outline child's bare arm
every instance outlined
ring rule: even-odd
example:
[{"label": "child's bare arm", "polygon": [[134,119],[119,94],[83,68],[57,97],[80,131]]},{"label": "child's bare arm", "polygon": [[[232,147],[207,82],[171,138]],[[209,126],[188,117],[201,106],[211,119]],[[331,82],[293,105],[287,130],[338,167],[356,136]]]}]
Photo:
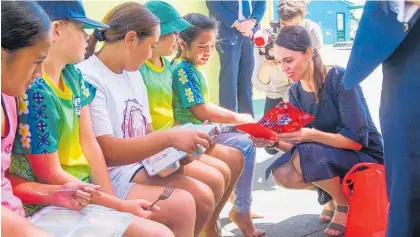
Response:
[{"label": "child's bare arm", "polygon": [[35,177],[39,182],[47,184],[53,184],[60,185],[64,184],[68,182],[83,182],[70,174],[63,170],[59,161],[59,156],[57,151],[52,153],[44,154],[30,154],[26,155],[31,167]]},{"label": "child's bare arm", "polygon": [[82,149],[85,156],[89,163],[90,167],[90,179],[92,183],[100,185],[104,190],[104,192],[111,195],[115,195],[113,189],[109,176],[105,159],[101,149],[94,135],[88,106],[84,106],[81,110],[80,123],[80,140]]}]

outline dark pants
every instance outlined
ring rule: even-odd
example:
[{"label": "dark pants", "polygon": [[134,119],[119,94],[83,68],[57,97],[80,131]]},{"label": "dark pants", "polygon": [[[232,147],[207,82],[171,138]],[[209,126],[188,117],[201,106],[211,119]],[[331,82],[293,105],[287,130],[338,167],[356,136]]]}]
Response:
[{"label": "dark pants", "polygon": [[[236,111],[240,113],[247,113],[253,116],[252,97],[252,84],[251,80],[254,67],[254,57],[253,52],[254,52],[252,40],[243,36],[238,32],[229,32],[228,36],[224,36],[224,31],[219,31],[221,40],[218,49],[220,57],[220,61],[221,67],[219,79],[219,102],[221,106],[232,111]],[[238,31],[235,29],[230,29],[233,31]],[[233,39],[227,37],[234,37]]]},{"label": "dark pants", "polygon": [[420,19],[401,44],[387,60],[383,64],[383,72],[384,76],[381,100],[380,117],[384,143],[384,155],[388,193],[391,203],[389,211],[389,219],[387,233],[387,237],[409,237],[420,236]]},{"label": "dark pants", "polygon": [[[264,114],[265,114],[270,110],[276,106],[278,104],[283,101],[283,98],[272,99],[267,97],[266,98],[265,103]],[[273,155],[277,154],[279,151],[277,149],[271,148],[266,147],[265,150],[268,154]]]}]

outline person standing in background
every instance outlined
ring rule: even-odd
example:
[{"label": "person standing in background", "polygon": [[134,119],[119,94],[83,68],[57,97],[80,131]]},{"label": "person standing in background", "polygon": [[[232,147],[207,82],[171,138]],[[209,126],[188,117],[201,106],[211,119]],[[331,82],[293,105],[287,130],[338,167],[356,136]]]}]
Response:
[{"label": "person standing in background", "polygon": [[[265,92],[266,98],[264,111],[264,115],[266,113],[282,101],[288,101],[287,96],[287,91],[291,83],[276,60],[269,60],[265,58],[265,55],[260,55],[259,51],[264,49],[255,48],[254,56],[255,60],[255,67],[252,79],[253,86],[258,90]],[[306,0],[280,0],[279,3],[278,14],[280,19],[279,22],[279,26],[281,27],[289,25],[299,25],[304,27],[308,32],[312,42],[313,48],[320,52],[323,42],[323,38],[321,28],[317,23],[305,18],[307,11],[307,4],[310,2]],[[278,153],[278,150],[270,147],[265,147],[266,152],[272,155]]]},{"label": "person standing in background", "polygon": [[218,50],[220,57],[220,63],[221,67],[219,79],[219,102],[221,106],[232,111],[236,111],[239,113],[247,113],[253,116],[252,97],[252,84],[251,79],[254,68],[253,44],[252,43],[253,30],[256,29],[264,14],[266,9],[266,1],[244,0],[236,1],[206,1],[211,16],[220,22],[219,38],[220,40]]},{"label": "person standing in background", "polygon": [[420,118],[420,69],[419,65],[420,59],[420,1],[416,0],[409,1],[370,1],[366,3],[344,77],[344,87],[348,89],[353,88],[363,80],[382,63],[383,79],[380,112],[381,129],[384,142],[384,156],[388,194],[390,202],[388,218],[387,237],[405,237],[420,236],[420,130],[418,122]]}]

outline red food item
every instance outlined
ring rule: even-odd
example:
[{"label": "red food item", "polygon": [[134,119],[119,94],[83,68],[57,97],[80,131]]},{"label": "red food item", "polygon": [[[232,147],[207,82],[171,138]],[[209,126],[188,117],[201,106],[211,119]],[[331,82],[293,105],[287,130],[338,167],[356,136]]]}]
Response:
[{"label": "red food item", "polygon": [[311,114],[304,112],[292,105],[284,102],[281,102],[267,113],[264,116],[257,124],[253,123],[247,124],[237,125],[236,128],[251,135],[251,136],[260,138],[264,138],[268,140],[275,140],[276,134],[279,133],[285,133],[297,131],[309,124],[315,118]]},{"label": "red food item", "polygon": [[276,132],[261,125],[257,123],[248,123],[246,124],[236,125],[235,127],[240,130],[254,137],[259,138],[263,138],[267,140],[277,141],[276,140]]}]

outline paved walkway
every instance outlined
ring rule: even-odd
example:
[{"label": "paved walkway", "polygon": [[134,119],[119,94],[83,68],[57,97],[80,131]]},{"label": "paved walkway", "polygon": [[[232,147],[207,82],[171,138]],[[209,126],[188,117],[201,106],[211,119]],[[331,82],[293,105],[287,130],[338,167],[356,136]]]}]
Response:
[{"label": "paved walkway", "polygon": [[[308,190],[301,191],[295,190],[287,190],[276,186],[270,178],[266,181],[264,177],[266,167],[274,160],[262,149],[258,148],[254,181],[253,202],[252,210],[257,213],[265,216],[265,219],[255,220],[256,226],[266,231],[266,237],[324,237],[323,231],[326,227],[326,224],[321,224],[318,220],[318,216],[322,209],[317,200],[317,192]],[[365,81],[361,84],[374,121],[379,129],[379,118],[378,120],[381,82],[381,69],[379,68]],[[346,66],[350,51],[346,50],[335,49],[327,46],[323,48],[322,53],[325,64],[332,65]],[[227,204],[222,213],[221,219],[223,230],[223,236],[242,236],[237,228],[227,217],[227,213],[231,209],[231,205]],[[262,113],[264,101],[255,101],[256,117],[260,117]]]}]

